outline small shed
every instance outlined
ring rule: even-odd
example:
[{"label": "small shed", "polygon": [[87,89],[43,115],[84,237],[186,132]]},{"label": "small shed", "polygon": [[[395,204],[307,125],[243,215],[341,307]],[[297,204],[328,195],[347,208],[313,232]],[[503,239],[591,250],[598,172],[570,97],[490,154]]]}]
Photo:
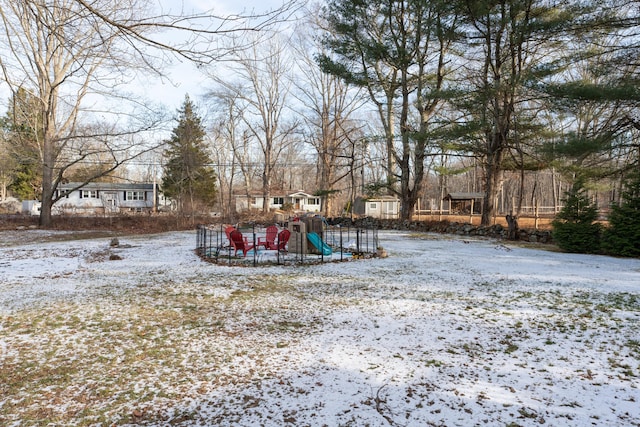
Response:
[{"label": "small shed", "polygon": [[455,192],[453,193],[449,193],[442,199],[449,202],[449,212],[452,214],[482,214],[482,201],[484,197],[484,193],[474,192]]},{"label": "small shed", "polygon": [[27,215],[36,216],[40,215],[41,207],[41,202],[37,200],[23,200],[22,203],[22,213]]},{"label": "small shed", "polygon": [[382,197],[368,198],[357,198],[354,203],[354,213],[360,215],[383,219],[395,219],[399,218],[400,206],[400,201],[398,198],[390,196],[380,196]]}]

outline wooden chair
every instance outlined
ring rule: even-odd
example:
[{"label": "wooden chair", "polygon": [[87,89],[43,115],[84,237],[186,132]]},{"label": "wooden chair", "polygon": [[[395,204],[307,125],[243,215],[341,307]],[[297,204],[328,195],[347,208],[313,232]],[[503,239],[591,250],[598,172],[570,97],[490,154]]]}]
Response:
[{"label": "wooden chair", "polygon": [[276,242],[275,242],[278,235],[278,229],[276,225],[272,225],[266,228],[266,237],[258,237],[258,246],[263,246],[267,249],[275,250],[277,247]]},{"label": "wooden chair", "polygon": [[225,229],[225,233],[230,246],[232,246],[231,232],[235,230],[235,227],[231,226],[227,226]]},{"label": "wooden chair", "polygon": [[237,256],[238,251],[242,251],[243,257],[246,257],[247,252],[255,248],[254,246],[247,243],[246,239],[245,239],[240,231],[235,229],[230,232],[230,240],[231,244],[235,251],[233,256]]},{"label": "wooden chair", "polygon": [[290,237],[291,233],[289,230],[285,229],[281,231],[278,235],[276,248],[273,248],[279,251],[287,252],[286,251],[286,246]]},{"label": "wooden chair", "polygon": [[[234,247],[233,246],[233,244],[231,236],[231,232],[237,229],[233,226],[227,226],[225,229],[225,233],[230,246]],[[243,236],[244,243],[247,244],[248,244],[248,238],[245,236]]]}]

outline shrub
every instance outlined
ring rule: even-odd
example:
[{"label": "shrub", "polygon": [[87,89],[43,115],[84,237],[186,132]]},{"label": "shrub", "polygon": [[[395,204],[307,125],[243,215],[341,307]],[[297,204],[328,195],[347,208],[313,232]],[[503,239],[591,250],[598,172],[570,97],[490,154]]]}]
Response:
[{"label": "shrub", "polygon": [[605,253],[619,256],[636,257],[640,257],[640,172],[635,172],[625,183],[625,190],[622,194],[622,203],[618,206],[613,206],[609,218],[609,226],[604,232],[602,246]]},{"label": "shrub", "polygon": [[600,245],[601,225],[595,222],[597,218],[597,209],[589,200],[582,180],[577,180],[571,189],[566,193],[565,204],[563,208],[552,223],[554,240],[562,250],[569,252],[588,253],[596,253],[600,252]]}]

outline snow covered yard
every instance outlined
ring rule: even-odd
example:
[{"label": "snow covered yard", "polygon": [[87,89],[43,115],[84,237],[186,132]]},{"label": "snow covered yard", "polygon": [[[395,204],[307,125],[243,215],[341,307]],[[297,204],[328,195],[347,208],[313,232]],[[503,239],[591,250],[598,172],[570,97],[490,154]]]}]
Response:
[{"label": "snow covered yard", "polygon": [[304,266],[228,267],[204,263],[194,255],[195,231],[120,238],[120,247],[110,248],[108,239],[53,241],[36,229],[19,233],[0,232],[0,426],[128,425],[315,426],[603,426],[640,425],[640,260],[557,253],[487,240],[465,240],[449,236],[387,232],[379,236],[390,258]]}]

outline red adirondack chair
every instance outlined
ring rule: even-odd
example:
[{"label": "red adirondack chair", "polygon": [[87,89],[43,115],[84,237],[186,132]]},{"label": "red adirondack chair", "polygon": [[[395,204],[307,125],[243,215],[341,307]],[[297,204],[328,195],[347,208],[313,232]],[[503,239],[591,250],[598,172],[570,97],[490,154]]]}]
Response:
[{"label": "red adirondack chair", "polygon": [[291,234],[289,230],[285,229],[278,234],[277,244],[275,249],[286,252],[286,246],[290,237]]},{"label": "red adirondack chair", "polygon": [[225,229],[225,233],[230,246],[232,246],[231,232],[235,230],[235,227],[231,226],[227,226]]},{"label": "red adirondack chair", "polygon": [[247,252],[255,248],[254,246],[247,243],[246,239],[245,239],[240,231],[235,229],[230,232],[230,240],[231,244],[235,251],[233,256],[237,256],[238,251],[241,251],[243,253],[243,257],[246,257]]},{"label": "red adirondack chair", "polygon": [[[231,232],[232,232],[237,229],[233,226],[228,226],[225,228],[225,232],[228,242],[229,242],[229,246],[233,246],[233,244],[231,236]],[[244,243],[247,244],[248,244],[248,238],[245,236],[243,236]]]},{"label": "red adirondack chair", "polygon": [[263,246],[267,249],[271,249],[274,250],[278,248],[275,241],[278,235],[278,229],[276,225],[272,225],[267,227],[266,232],[266,237],[258,237],[258,246]]}]

